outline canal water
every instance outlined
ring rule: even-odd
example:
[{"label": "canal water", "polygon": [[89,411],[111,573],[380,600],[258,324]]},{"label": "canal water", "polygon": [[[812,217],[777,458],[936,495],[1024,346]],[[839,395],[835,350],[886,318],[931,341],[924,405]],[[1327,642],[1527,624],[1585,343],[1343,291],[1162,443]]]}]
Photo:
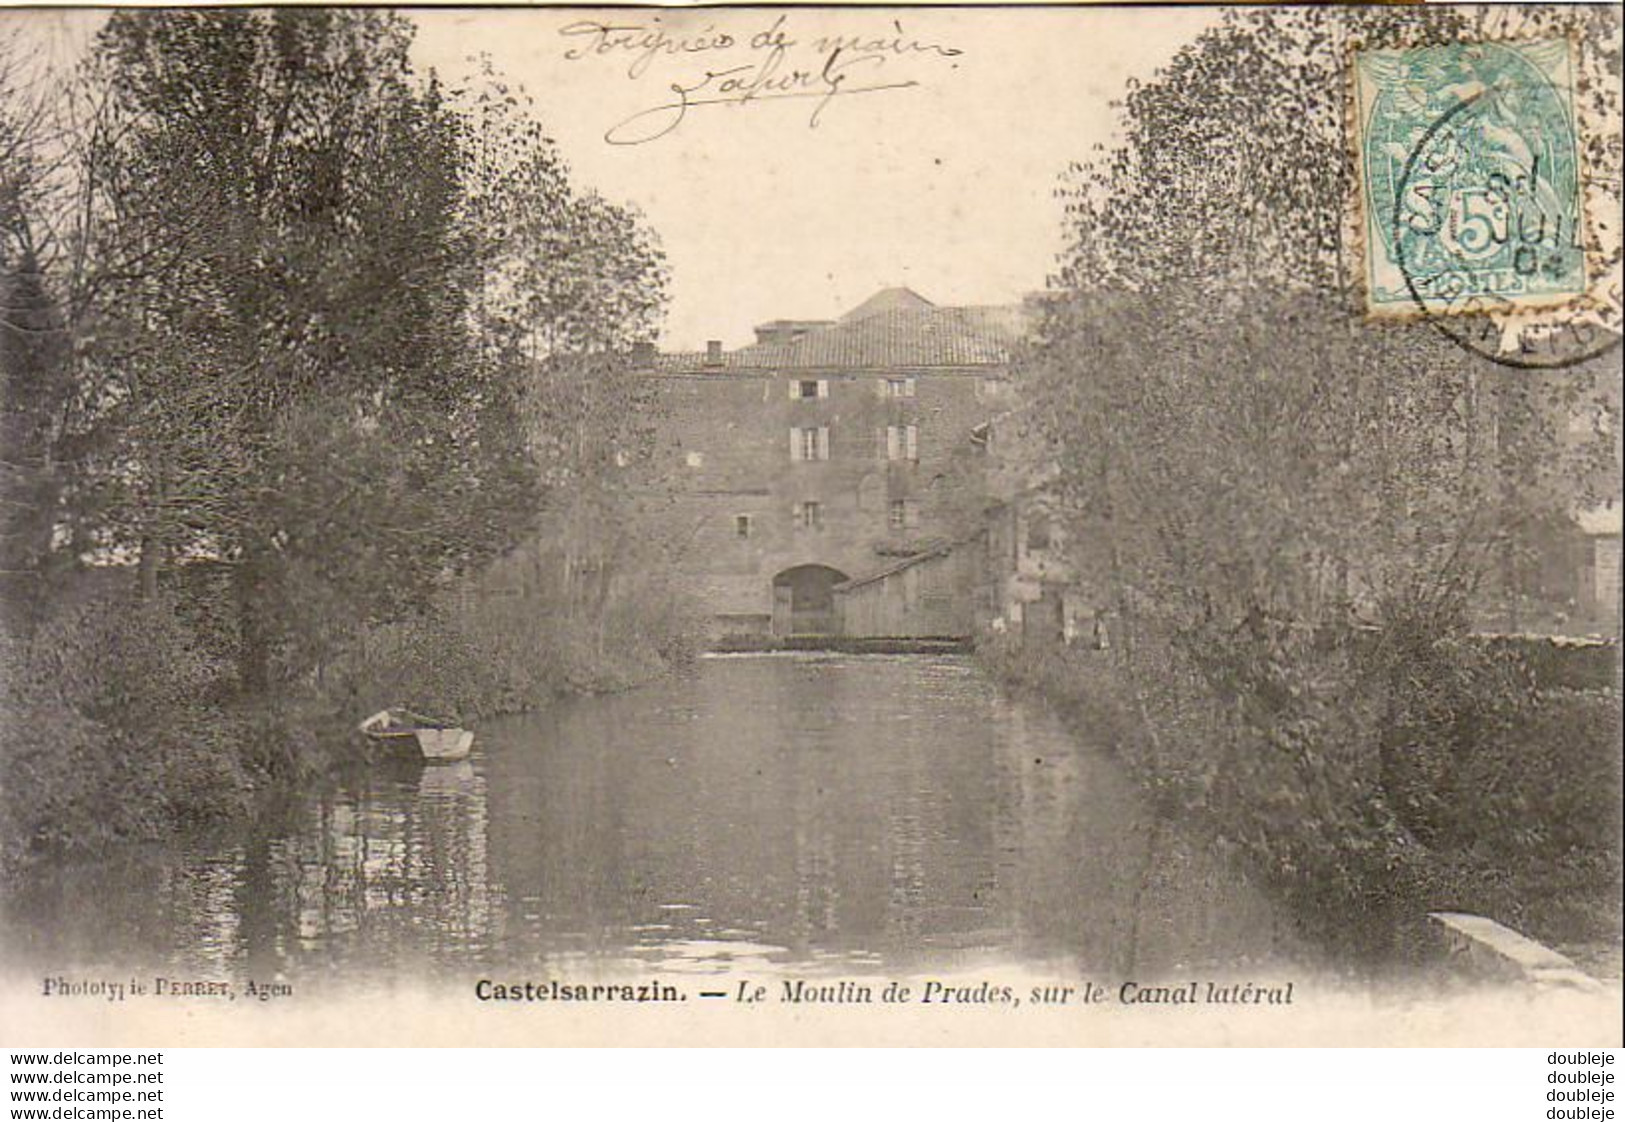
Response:
[{"label": "canal water", "polygon": [[480,726],[472,759],[457,765],[384,764],[241,825],[177,846],[122,854],[114,861],[42,869],[7,900],[4,937],[9,962],[53,971],[119,966],[200,977],[251,977],[378,987],[512,971],[520,976],[759,970],[890,975],[1004,964],[1076,977],[1230,974],[1303,961],[1286,923],[1258,891],[1174,823],[1154,824],[1106,743],[1070,734],[1041,705],[1005,698],[969,658],[802,655],[711,657],[692,675],[619,696],[585,699]]}]

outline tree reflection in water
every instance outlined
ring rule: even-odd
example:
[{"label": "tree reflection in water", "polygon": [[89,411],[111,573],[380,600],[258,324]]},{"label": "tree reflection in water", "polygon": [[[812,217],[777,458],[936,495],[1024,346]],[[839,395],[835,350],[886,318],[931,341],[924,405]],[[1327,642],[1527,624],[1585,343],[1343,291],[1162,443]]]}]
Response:
[{"label": "tree reflection in water", "polygon": [[486,968],[661,972],[783,969],[898,973],[1008,963],[1096,976],[1218,969],[1301,956],[1272,906],[1174,822],[1156,828],[1105,744],[1078,743],[1042,707],[1003,698],[967,658],[800,656],[708,659],[694,676],[615,697],[576,700],[481,727],[473,759],[452,765],[380,764],[349,785],[299,799],[253,826],[96,865],[44,869],[21,893],[7,923],[7,946],[86,963],[119,961],[256,977],[328,975],[334,984],[458,983]]}]

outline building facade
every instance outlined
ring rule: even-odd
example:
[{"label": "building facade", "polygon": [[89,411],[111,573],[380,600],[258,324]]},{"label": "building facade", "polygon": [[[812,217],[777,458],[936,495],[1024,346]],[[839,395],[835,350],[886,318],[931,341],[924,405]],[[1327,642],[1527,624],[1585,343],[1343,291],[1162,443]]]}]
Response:
[{"label": "building facade", "polygon": [[[1020,307],[938,307],[908,289],[887,289],[836,321],[780,320],[758,326],[756,344],[728,352],[714,344],[704,353],[644,356],[658,398],[655,460],[673,497],[663,517],[675,565],[698,596],[716,634],[779,636],[856,633],[860,618],[913,628],[936,627],[924,619],[903,621],[896,610],[853,609],[847,624],[837,603],[843,585],[870,601],[884,589],[916,589],[920,578],[868,580],[980,530],[986,514],[984,425],[1006,405],[1012,350],[1023,329]],[[936,594],[916,598],[921,610],[968,635],[969,613]]]}]

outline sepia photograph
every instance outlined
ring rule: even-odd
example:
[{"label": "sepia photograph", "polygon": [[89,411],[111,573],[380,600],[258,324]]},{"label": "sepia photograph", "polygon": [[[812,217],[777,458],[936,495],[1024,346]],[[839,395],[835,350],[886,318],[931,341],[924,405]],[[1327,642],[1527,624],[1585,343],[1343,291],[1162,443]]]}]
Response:
[{"label": "sepia photograph", "polygon": [[0,8],[0,1020],[46,1045],[1518,1045],[1622,1046],[1621,421],[1621,8],[1609,5],[754,7],[462,7]]}]

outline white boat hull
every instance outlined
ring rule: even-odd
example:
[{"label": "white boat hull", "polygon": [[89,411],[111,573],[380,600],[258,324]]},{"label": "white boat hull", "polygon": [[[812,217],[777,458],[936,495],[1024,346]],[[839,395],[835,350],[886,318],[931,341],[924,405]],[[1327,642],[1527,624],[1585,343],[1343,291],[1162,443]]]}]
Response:
[{"label": "white boat hull", "polygon": [[453,761],[465,759],[469,755],[473,740],[473,732],[457,728],[432,729],[420,728],[414,731],[416,738],[425,759],[440,761]]}]

